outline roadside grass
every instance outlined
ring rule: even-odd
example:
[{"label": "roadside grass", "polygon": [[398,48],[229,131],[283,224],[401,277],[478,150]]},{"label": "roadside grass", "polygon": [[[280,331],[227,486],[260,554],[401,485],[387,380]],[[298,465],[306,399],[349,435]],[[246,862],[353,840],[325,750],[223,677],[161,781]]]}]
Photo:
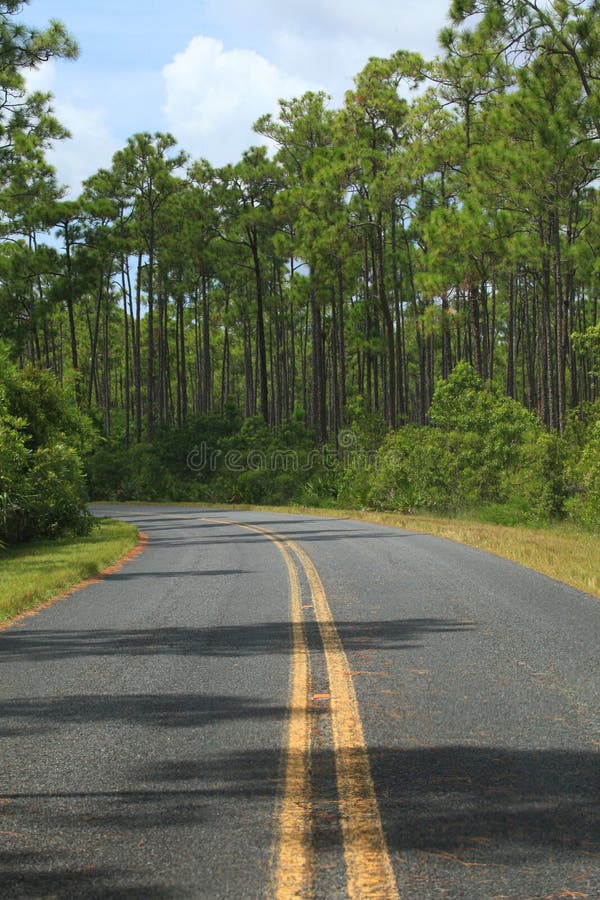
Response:
[{"label": "roadside grass", "polygon": [[90,535],[83,537],[60,538],[54,541],[41,541],[0,550],[0,626],[21,613],[28,611],[65,592],[84,580],[95,576],[119,559],[136,545],[138,540],[138,528],[132,525],[106,519],[99,520],[99,524]]}]

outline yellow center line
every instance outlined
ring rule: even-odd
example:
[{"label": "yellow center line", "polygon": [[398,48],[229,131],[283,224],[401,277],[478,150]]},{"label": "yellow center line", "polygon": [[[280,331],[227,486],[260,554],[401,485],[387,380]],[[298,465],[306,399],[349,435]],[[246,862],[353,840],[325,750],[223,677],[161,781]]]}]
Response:
[{"label": "yellow center line", "polygon": [[312,811],[310,773],[309,671],[309,654],[305,634],[300,584],[293,559],[278,537],[255,527],[236,522],[208,517],[203,520],[232,525],[263,534],[277,546],[285,561],[289,578],[292,627],[292,663],[290,691],[290,709],[285,740],[284,787],[280,806],[273,893],[278,900],[310,897],[312,893],[313,858],[311,836]]},{"label": "yellow center line", "polygon": [[310,587],[326,659],[331,694],[332,726],[341,823],[344,843],[349,896],[357,900],[371,897],[380,900],[391,900],[399,896],[380,817],[356,694],[350,673],[350,667],[336,627],[321,579],[311,559],[296,542],[287,541],[303,565]]},{"label": "yellow center line", "polygon": [[[285,547],[293,552],[304,570],[310,588],[311,598],[323,645],[331,695],[332,730],[341,825],[343,838],[349,896],[355,900],[366,898],[390,900],[399,896],[380,817],[356,694],[350,673],[350,667],[319,575],[310,557],[297,543],[285,536],[262,528],[231,521],[211,519],[225,524],[236,525],[261,534],[274,542],[283,554],[290,573],[294,635],[294,669],[300,668],[300,675],[293,674],[292,709],[288,730],[286,781],[280,826],[282,840],[279,854],[278,895],[282,899],[289,897],[307,897],[307,893],[297,892],[300,883],[293,867],[289,883],[283,866],[293,862],[295,852],[290,830],[294,826],[294,815],[307,827],[310,799],[303,793],[310,790],[308,767],[310,750],[307,714],[302,727],[294,725],[295,713],[308,707],[308,650],[305,638],[297,573]],[[301,844],[304,849],[302,867],[308,868],[308,835],[303,831]],[[294,808],[300,797],[303,819]],[[292,751],[292,736],[302,751]]]}]

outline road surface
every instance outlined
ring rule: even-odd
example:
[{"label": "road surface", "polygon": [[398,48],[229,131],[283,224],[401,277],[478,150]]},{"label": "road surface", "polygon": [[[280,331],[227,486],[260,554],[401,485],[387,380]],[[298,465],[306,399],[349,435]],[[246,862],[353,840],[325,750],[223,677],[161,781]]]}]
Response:
[{"label": "road surface", "polygon": [[403,897],[411,900],[600,898],[599,656],[600,604],[596,599],[491,555],[436,538],[349,520],[167,506],[102,506],[95,513],[136,522],[149,538],[147,550],[116,573],[0,633],[0,897],[115,898]]}]

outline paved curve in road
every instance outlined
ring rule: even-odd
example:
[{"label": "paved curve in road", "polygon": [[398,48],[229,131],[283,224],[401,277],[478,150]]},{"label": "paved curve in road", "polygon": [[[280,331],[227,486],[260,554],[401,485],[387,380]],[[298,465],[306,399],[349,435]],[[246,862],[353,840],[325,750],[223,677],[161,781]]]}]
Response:
[{"label": "paved curve in road", "polygon": [[387,897],[485,900],[600,897],[598,654],[600,603],[593,598],[489,554],[431,537],[348,520],[160,506],[101,506],[94,511],[136,522],[149,537],[147,550],[116,573],[0,633],[0,897],[101,898]]}]

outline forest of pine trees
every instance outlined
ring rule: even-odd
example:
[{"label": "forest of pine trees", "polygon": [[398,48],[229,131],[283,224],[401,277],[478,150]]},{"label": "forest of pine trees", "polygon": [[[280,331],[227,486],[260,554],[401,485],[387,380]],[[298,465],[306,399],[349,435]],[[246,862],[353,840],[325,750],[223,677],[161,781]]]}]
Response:
[{"label": "forest of pine trees", "polygon": [[[0,104],[0,335],[16,367],[48,370],[91,426],[85,446],[93,493],[126,497],[137,492],[112,482],[128,453],[136,466],[155,464],[146,482],[160,495],[157,480],[200,439],[276,441],[277,446],[335,446],[344,429],[362,430],[365,446],[385,440],[419,447],[425,433],[440,432],[440,384],[462,385],[470,397],[493,397],[495,407],[523,411],[520,430],[547,454],[538,474],[544,484],[564,453],[570,458],[559,493],[581,493],[592,525],[600,487],[600,219],[598,203],[600,116],[600,20],[597,2],[517,0],[455,0],[433,61],[402,49],[388,59],[370,58],[338,110],[319,92],[280,101],[279,111],[255,122],[258,144],[233,163],[216,169],[206,159],[191,160],[170,134],[134,134],[106,168],[88,178],[78,199],[68,201],[44,155],[51,142],[65,136],[46,95],[26,94],[22,73],[53,55],[74,56],[77,48],[56,23],[44,35],[20,31],[14,20],[15,0],[0,2],[2,57]],[[228,491],[225,474],[214,499],[268,499],[268,491],[249,496]],[[394,491],[390,485],[374,492],[383,506]],[[367,503],[374,485],[353,497]],[[435,445],[443,461],[454,451]],[[484,488],[471,501],[495,496]],[[335,499],[340,484],[323,488]]]}]

